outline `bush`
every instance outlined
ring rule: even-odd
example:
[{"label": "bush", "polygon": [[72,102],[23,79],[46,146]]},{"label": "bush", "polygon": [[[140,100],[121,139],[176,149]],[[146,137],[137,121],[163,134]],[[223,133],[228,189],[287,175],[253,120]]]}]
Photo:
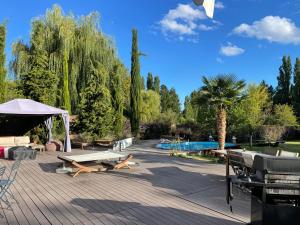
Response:
[{"label": "bush", "polygon": [[286,131],[286,127],[278,125],[264,125],[259,129],[260,137],[269,142],[274,142],[282,138]]},{"label": "bush", "polygon": [[161,138],[162,135],[169,135],[170,133],[171,128],[169,124],[167,123],[150,123],[152,124],[148,124],[144,125],[144,133],[141,134],[141,137],[144,139],[157,139]]}]

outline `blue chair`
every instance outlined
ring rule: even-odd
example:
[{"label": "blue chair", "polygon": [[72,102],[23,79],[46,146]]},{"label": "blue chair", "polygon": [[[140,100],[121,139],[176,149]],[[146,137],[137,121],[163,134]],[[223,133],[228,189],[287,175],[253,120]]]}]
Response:
[{"label": "blue chair", "polygon": [[0,178],[1,180],[5,172],[6,168],[6,166],[0,166]]},{"label": "blue chair", "polygon": [[[8,207],[9,208],[11,208],[11,206],[9,202],[7,196],[6,198],[6,193],[8,193],[12,199],[13,199],[17,202],[13,194],[9,188],[10,188],[10,184],[11,186],[15,180],[19,168],[21,163],[21,160],[16,160],[13,164],[11,168],[10,172],[7,178],[8,179],[1,179],[0,182],[0,201],[4,202]],[[0,168],[0,177],[1,175],[1,169],[3,168]],[[5,168],[3,173],[4,175],[5,170]]]}]

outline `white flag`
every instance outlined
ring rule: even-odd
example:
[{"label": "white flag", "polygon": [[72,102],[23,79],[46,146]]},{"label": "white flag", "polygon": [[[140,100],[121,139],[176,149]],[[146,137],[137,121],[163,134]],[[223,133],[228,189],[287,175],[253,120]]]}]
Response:
[{"label": "white flag", "polygon": [[213,18],[214,10],[215,0],[194,0],[194,3],[197,5],[203,5],[204,8],[207,16],[210,18]]}]

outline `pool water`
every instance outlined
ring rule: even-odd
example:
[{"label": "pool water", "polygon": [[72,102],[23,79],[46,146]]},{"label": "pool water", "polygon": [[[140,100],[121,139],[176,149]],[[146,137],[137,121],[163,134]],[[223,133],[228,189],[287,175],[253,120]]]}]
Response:
[{"label": "pool water", "polygon": [[[199,151],[209,149],[218,149],[218,142],[183,142],[179,143],[165,143],[159,144],[155,147],[166,150],[172,150],[170,149],[185,151]],[[230,143],[225,143],[225,147],[234,147],[237,145]]]}]

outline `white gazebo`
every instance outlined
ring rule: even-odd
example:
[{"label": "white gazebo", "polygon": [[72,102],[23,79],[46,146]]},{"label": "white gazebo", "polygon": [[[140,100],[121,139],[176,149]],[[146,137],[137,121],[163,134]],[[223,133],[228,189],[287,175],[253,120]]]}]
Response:
[{"label": "white gazebo", "polygon": [[1,104],[0,105],[0,118],[1,116],[0,125],[0,135],[6,134],[11,135],[22,135],[31,129],[39,124],[44,122],[48,130],[48,136],[49,142],[52,138],[52,132],[53,122],[52,117],[61,115],[64,122],[65,128],[66,133],[64,143],[64,149],[67,153],[71,151],[71,146],[69,132],[69,116],[68,111],[57,108],[47,105],[28,99],[17,99]]}]

